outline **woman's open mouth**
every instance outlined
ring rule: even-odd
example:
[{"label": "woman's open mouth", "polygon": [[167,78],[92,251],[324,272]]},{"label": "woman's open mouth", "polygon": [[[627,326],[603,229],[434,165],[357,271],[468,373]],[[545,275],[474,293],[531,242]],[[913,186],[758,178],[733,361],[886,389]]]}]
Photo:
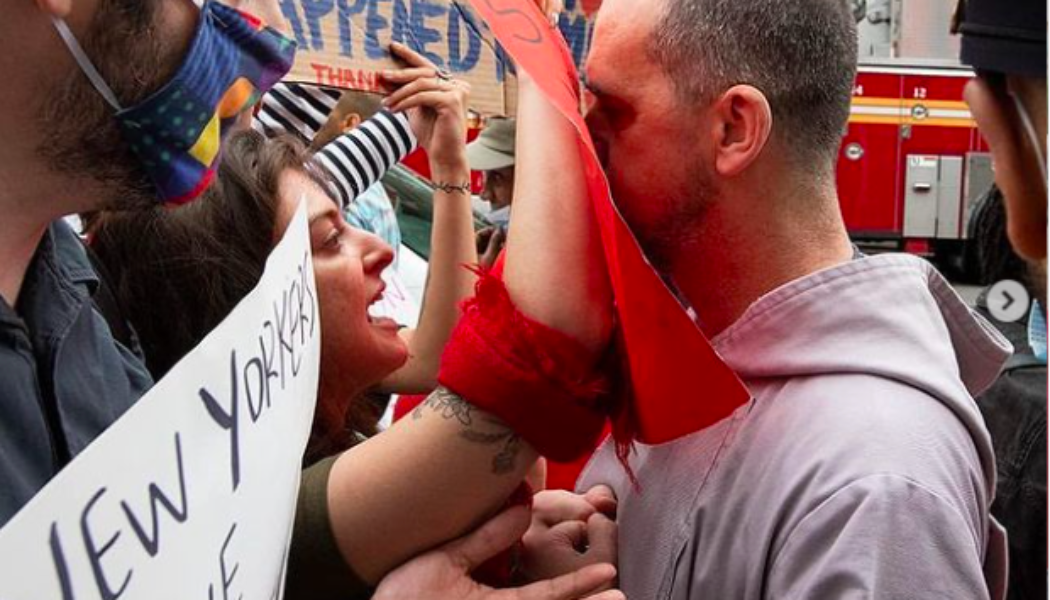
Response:
[{"label": "woman's open mouth", "polygon": [[385,315],[381,314],[383,312],[380,303],[383,299],[383,296],[386,286],[384,282],[373,297],[366,310],[367,319],[371,325],[379,328],[396,332],[400,329],[400,325],[394,320]]}]

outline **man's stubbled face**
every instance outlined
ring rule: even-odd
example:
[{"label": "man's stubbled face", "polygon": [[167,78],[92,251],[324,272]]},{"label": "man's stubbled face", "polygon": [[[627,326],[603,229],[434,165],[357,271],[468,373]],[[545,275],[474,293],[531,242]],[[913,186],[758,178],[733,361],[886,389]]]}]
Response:
[{"label": "man's stubbled face", "polygon": [[673,83],[661,67],[653,63],[647,51],[649,38],[660,17],[662,2],[631,0],[605,0],[599,13],[585,71],[588,94],[587,122],[610,183],[614,201],[649,258],[658,269],[666,272],[690,236],[698,235],[698,225],[706,207],[717,192],[717,181],[704,160],[705,149],[698,145],[700,125],[695,107],[685,107],[679,100]]},{"label": "man's stubbled face", "polygon": [[484,172],[485,182],[481,197],[488,202],[493,210],[502,208],[510,205],[512,200],[515,174],[515,166],[511,166]]},{"label": "man's stubbled face", "polygon": [[[120,134],[114,112],[78,68],[74,66],[75,71],[52,89],[38,112],[43,139],[37,150],[52,170],[71,179],[91,179],[102,184],[106,192],[105,208],[132,209],[155,205],[155,191]],[[167,51],[158,36],[157,13],[160,3],[150,0],[103,0],[87,34],[78,41],[124,106],[133,104],[159,88],[170,78],[182,52]]]}]

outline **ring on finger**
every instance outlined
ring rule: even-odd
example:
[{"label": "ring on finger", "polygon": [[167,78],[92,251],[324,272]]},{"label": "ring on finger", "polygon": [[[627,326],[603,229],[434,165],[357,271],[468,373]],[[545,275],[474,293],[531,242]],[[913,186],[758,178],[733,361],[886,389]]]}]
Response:
[{"label": "ring on finger", "polygon": [[453,78],[450,72],[444,69],[440,69],[436,71],[436,76],[440,81],[447,82],[453,82]]}]

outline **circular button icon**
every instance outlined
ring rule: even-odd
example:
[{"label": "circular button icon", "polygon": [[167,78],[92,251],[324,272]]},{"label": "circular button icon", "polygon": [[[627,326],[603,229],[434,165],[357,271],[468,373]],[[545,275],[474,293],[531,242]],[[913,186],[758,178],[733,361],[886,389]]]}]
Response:
[{"label": "circular button icon", "polygon": [[987,296],[988,309],[994,318],[1003,322],[1015,322],[1028,315],[1030,302],[1029,294],[1022,284],[1013,280],[1003,280],[996,283],[991,287]]}]

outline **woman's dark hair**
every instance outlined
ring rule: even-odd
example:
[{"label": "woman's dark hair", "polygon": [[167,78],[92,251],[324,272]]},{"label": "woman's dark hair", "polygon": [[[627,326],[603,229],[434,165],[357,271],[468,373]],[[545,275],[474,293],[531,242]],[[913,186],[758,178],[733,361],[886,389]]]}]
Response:
[{"label": "woman's dark hair", "polygon": [[[158,380],[206,337],[260,281],[268,256],[282,233],[276,231],[280,176],[287,169],[299,170],[327,190],[328,183],[315,167],[305,146],[290,137],[268,140],[252,130],[233,135],[226,144],[215,181],[199,200],[178,208],[156,207],[146,211],[108,212],[99,216],[90,231],[90,244],[104,266],[125,318],[136,330],[151,374]],[[346,447],[351,439],[348,425],[367,435],[374,432],[366,426],[357,424],[338,407],[318,405],[310,448]]]}]

